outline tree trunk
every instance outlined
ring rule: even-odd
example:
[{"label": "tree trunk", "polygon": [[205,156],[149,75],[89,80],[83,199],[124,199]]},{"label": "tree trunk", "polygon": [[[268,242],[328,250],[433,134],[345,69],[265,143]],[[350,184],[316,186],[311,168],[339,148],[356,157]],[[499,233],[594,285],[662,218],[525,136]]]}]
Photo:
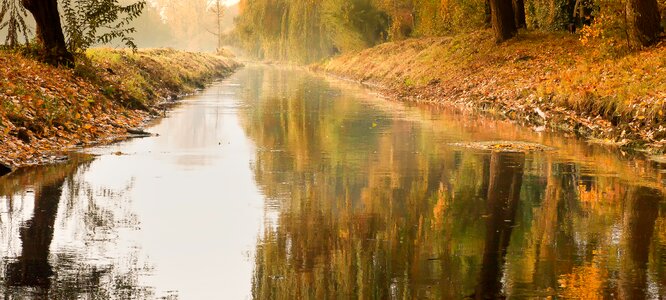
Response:
[{"label": "tree trunk", "polygon": [[499,43],[509,39],[516,35],[517,30],[514,15],[512,0],[490,0],[492,27],[495,33],[496,42]]},{"label": "tree trunk", "polygon": [[656,0],[629,0],[627,3],[627,11],[629,30],[633,40],[643,46],[649,46],[655,43],[661,31],[658,5]]},{"label": "tree trunk", "polygon": [[526,22],[525,9],[524,0],[513,0],[512,3],[513,7],[515,24],[517,28],[526,28]]},{"label": "tree trunk", "polygon": [[11,167],[7,164],[5,164],[0,161],[0,176],[3,176],[11,172],[13,172],[12,171]]},{"label": "tree trunk", "polygon": [[490,0],[485,0],[484,11],[484,24],[486,28],[490,28],[492,26],[491,21],[491,15]]},{"label": "tree trunk", "polygon": [[22,0],[23,5],[34,17],[36,24],[36,34],[38,41],[43,47],[45,61],[53,65],[59,65],[72,66],[74,62],[74,57],[67,49],[59,15],[57,0]]}]

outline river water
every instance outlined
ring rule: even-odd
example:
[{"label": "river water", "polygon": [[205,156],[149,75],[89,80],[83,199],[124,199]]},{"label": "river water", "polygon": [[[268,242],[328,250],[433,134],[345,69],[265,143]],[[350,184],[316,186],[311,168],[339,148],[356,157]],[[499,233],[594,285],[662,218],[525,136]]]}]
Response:
[{"label": "river water", "polygon": [[[0,290],[6,299],[154,299],[322,299],[333,298],[393,299],[530,298],[534,297],[656,299],[666,296],[666,245],[665,166],[563,136],[537,132],[504,122],[439,108],[406,105],[381,98],[357,86],[285,67],[250,66],[190,98],[148,130],[160,135],[87,150],[65,164],[26,169],[0,179]],[[507,153],[462,148],[454,143],[497,140],[537,142],[556,149],[547,152]]]}]

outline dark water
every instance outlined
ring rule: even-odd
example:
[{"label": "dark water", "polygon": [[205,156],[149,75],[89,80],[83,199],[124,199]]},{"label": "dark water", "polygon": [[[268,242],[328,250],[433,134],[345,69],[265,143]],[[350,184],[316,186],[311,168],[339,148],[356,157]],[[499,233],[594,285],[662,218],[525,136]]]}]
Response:
[{"label": "dark water", "polygon": [[[177,298],[182,299],[376,299],[547,298],[660,298],[666,296],[666,208],[664,201],[666,167],[586,143],[465,114],[386,101],[352,85],[317,77],[304,71],[251,65],[189,100],[149,130],[161,136],[134,140],[87,151],[96,157],[76,156],[70,163],[24,170],[0,179],[0,290],[6,299],[116,298],[125,299]],[[536,142],[555,147],[557,151],[523,154],[480,151],[455,147],[452,142],[515,140]]]}]

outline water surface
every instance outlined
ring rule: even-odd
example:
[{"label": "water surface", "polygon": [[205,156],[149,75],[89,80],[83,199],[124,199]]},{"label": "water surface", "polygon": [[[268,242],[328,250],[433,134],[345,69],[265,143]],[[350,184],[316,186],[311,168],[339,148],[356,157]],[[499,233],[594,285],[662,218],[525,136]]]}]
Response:
[{"label": "water surface", "polygon": [[[666,167],[571,138],[516,127],[509,123],[431,107],[413,107],[381,98],[357,86],[319,77],[301,70],[280,67],[250,66],[189,99],[149,130],[160,135],[88,150],[94,158],[78,155],[70,163],[23,170],[0,180],[0,289],[7,299],[110,298],[248,299],[318,299],[335,298],[398,299],[573,297],[584,298],[660,298],[666,296],[666,209],[664,202]],[[451,145],[459,142],[513,140],[541,143],[556,148],[553,152],[511,153],[472,150]]]}]

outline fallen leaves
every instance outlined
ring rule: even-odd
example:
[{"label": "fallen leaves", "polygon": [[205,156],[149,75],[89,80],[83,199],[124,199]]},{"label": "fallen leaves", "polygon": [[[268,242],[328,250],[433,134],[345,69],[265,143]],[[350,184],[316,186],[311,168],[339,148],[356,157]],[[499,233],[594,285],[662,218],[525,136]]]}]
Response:
[{"label": "fallen leaves", "polygon": [[[132,106],[127,104],[132,95],[132,89],[142,90],[127,80],[139,76],[144,81],[150,80],[156,85],[152,88],[159,91],[144,96],[150,98],[151,104],[184,88],[185,83],[163,82],[148,77],[157,74],[143,71],[137,60],[123,60],[123,65],[116,67],[128,74],[139,74],[134,77],[113,75],[106,72],[106,68],[102,68],[103,63],[92,60],[93,66],[85,70],[88,74],[82,74],[80,69],[75,70],[53,67],[16,54],[0,51],[0,162],[13,167],[46,163],[54,156],[50,153],[65,151],[75,146],[83,146],[106,141],[115,141],[120,136],[127,136],[126,129],[139,127],[151,117],[147,111],[137,110]],[[202,82],[223,71],[228,73],[239,64],[209,55],[200,55],[172,50],[165,51],[150,50],[141,52],[149,59],[158,54],[173,62],[182,61],[193,66],[190,70],[166,71],[172,67],[168,64],[155,65],[156,70],[175,78],[187,77]],[[110,56],[124,51],[116,50],[94,50],[97,54]],[[101,84],[127,88],[110,92],[101,86]],[[145,98],[136,101],[149,101]],[[144,105],[138,108],[148,108]],[[221,69],[224,64],[225,70]]]},{"label": "fallen leaves", "polygon": [[553,151],[556,149],[544,145],[535,143],[519,141],[485,141],[483,142],[478,142],[456,143],[450,144],[450,146],[467,148],[479,150],[487,150],[495,152],[534,152]]}]

